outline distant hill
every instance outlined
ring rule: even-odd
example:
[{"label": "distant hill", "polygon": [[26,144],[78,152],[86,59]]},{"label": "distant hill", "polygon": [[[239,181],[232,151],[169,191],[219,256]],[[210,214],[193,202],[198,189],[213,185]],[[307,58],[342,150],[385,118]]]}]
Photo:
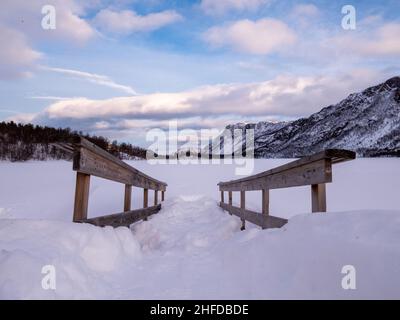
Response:
[{"label": "distant hill", "polygon": [[40,126],[29,124],[17,124],[13,122],[0,122],[0,160],[20,161],[33,160],[63,159],[70,160],[71,155],[53,146],[53,143],[61,142],[68,143],[73,141],[78,136],[83,136],[100,147],[121,159],[146,159],[146,150],[128,143],[119,143],[115,141],[110,142],[107,138],[101,136],[89,135],[66,128],[55,128],[44,126]]},{"label": "distant hill", "polygon": [[[244,129],[255,129],[255,157],[264,158],[287,158],[298,157],[315,153],[328,148],[342,148],[355,151],[359,156],[371,157],[380,156],[400,156],[400,77],[394,77],[378,85],[368,88],[361,92],[352,94],[337,104],[328,106],[306,118],[302,118],[294,121],[273,123],[269,122],[249,123],[240,123],[228,125],[225,130]],[[235,146],[236,150],[242,146]]]}]

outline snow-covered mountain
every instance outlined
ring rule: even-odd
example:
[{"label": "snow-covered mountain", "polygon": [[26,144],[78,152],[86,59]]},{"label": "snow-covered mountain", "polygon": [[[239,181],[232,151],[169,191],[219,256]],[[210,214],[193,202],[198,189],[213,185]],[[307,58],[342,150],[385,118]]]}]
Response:
[{"label": "snow-covered mountain", "polygon": [[381,84],[367,89],[359,93],[353,93],[337,104],[328,106],[307,118],[303,118],[290,122],[271,123],[267,122],[228,125],[226,129],[231,131],[238,128],[255,128],[255,156],[280,158],[297,157],[317,152],[327,148],[342,148],[356,151],[359,156],[382,156],[387,155],[400,156],[400,77],[394,77]]}]

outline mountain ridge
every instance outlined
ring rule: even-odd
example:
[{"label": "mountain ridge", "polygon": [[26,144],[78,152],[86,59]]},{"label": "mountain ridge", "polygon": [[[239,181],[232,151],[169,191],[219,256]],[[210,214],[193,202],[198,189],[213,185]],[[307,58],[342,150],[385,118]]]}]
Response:
[{"label": "mountain ridge", "polygon": [[232,131],[237,128],[247,129],[254,128],[255,132],[255,157],[264,158],[286,158],[299,157],[318,152],[324,149],[333,148],[339,148],[353,150],[360,156],[400,156],[400,76],[391,78],[380,84],[367,88],[359,93],[353,93],[338,103],[330,105],[309,116],[292,121],[272,123],[273,122],[244,123],[230,124],[224,129]]}]

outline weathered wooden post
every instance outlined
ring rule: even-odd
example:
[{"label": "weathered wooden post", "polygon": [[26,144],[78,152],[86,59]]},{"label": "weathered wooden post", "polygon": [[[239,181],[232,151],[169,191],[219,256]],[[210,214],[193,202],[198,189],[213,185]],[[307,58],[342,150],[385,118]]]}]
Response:
[{"label": "weathered wooden post", "polygon": [[240,206],[242,210],[242,219],[241,217],[242,225],[241,230],[245,230],[245,191],[240,191]]},{"label": "weathered wooden post", "polygon": [[224,203],[224,191],[220,191],[221,197],[221,203]]},{"label": "weathered wooden post", "polygon": [[157,205],[158,203],[158,190],[154,190],[154,205]]},{"label": "weathered wooden post", "polygon": [[144,192],[143,203],[143,208],[147,208],[148,206],[148,189],[146,188],[144,188]]},{"label": "weathered wooden post", "polygon": [[165,191],[162,191],[161,194],[161,201],[164,201],[165,199]]},{"label": "weathered wooden post", "polygon": [[[130,166],[93,143],[81,137],[77,137],[72,144],[61,143],[56,145],[66,152],[73,156],[73,170],[77,172],[76,179],[75,194],[73,214],[73,222],[88,223],[98,226],[104,226],[109,225],[114,227],[123,226],[130,226],[131,224],[157,212],[161,209],[161,204],[158,204],[158,195],[155,195],[155,199],[156,205],[148,207],[148,188],[159,191],[161,190],[165,191],[167,184],[151,177]],[[88,219],[88,209],[90,182],[91,175],[101,178],[121,183],[125,185],[124,196],[123,212],[108,215],[100,216]],[[136,210],[132,210],[132,187],[144,188],[144,198],[143,203],[144,207]]]},{"label": "weathered wooden post", "polygon": [[75,195],[74,210],[73,221],[76,222],[87,218],[88,206],[89,195],[90,183],[90,175],[79,172],[77,172],[76,184]]},{"label": "weathered wooden post", "polygon": [[131,199],[132,189],[132,185],[130,185],[126,184],[125,187],[124,204],[124,212],[130,211],[131,209]]},{"label": "weathered wooden post", "polygon": [[262,189],[262,214],[268,215],[269,213],[269,189]]},{"label": "weathered wooden post", "polygon": [[[328,149],[309,156],[303,157],[299,159],[272,169],[247,177],[218,183],[219,191],[227,191],[229,196],[229,204],[221,203],[221,207],[226,210],[231,214],[238,216],[242,220],[242,225],[241,229],[244,230],[246,220],[263,228],[274,228],[281,227],[287,223],[287,219],[271,216],[269,208],[270,190],[284,188],[303,186],[311,186],[311,192],[312,212],[327,212],[326,193],[326,183],[332,183],[332,165],[357,158],[355,152],[346,150],[336,149]],[[262,214],[246,209],[245,200],[245,191],[262,191]],[[232,192],[240,192],[240,206],[232,206]]]},{"label": "weathered wooden post", "polygon": [[[229,205],[232,206],[233,204],[232,195],[232,191],[229,191],[228,193],[228,197]],[[231,216],[233,214],[229,211],[228,211]]]},{"label": "weathered wooden post", "polygon": [[[143,206],[143,208],[147,208],[148,206],[148,189],[146,188],[144,188]],[[147,221],[147,219],[148,221],[147,216],[142,220]]]},{"label": "weathered wooden post", "polygon": [[312,202],[312,212],[326,212],[327,207],[326,204],[326,186],[323,182],[323,184],[314,184],[311,186]]}]

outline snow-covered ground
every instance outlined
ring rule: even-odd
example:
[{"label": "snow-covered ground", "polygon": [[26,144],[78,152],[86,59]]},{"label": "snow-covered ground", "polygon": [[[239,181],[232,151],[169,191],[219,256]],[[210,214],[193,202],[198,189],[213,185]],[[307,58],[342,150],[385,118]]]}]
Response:
[{"label": "snow-covered ground", "polygon": [[[328,214],[310,214],[310,187],[275,190],[271,192],[271,215],[290,218],[288,225],[280,229],[263,230],[248,223],[246,231],[241,232],[238,218],[230,216],[216,205],[219,195],[216,182],[235,178],[232,165],[163,165],[152,166],[143,161],[129,162],[135,167],[169,184],[162,210],[147,221],[137,223],[128,228],[100,228],[89,225],[71,223],[75,176],[71,163],[60,161],[17,163],[0,162],[0,298],[151,298],[158,299],[203,298],[214,299],[307,298],[400,298],[400,159],[360,159],[336,165],[333,171],[333,183],[327,186]],[[92,177],[90,195],[89,216],[120,212],[123,204],[123,185]],[[40,284],[44,276],[41,272],[44,265],[54,265],[56,272],[56,290],[44,290]],[[356,271],[356,290],[343,290],[341,283],[344,276],[341,272],[344,265],[353,265]],[[256,160],[255,173],[274,167],[288,160]],[[261,202],[260,192],[249,192],[246,200],[250,209],[260,210]],[[142,203],[141,189],[133,188],[133,208],[139,208]],[[238,195],[234,193],[234,202],[238,203]]]}]

